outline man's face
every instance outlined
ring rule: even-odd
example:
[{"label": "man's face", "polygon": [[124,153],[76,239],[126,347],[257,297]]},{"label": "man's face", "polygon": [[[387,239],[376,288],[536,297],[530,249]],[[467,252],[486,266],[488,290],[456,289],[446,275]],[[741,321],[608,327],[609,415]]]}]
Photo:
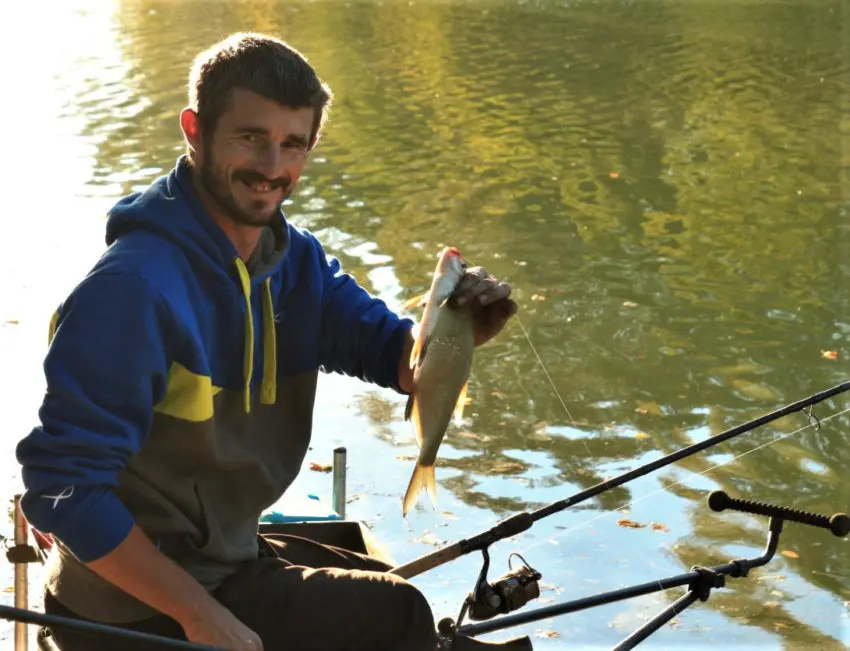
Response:
[{"label": "man's face", "polygon": [[237,88],[232,91],[229,107],[219,118],[213,135],[202,134],[202,146],[196,149],[195,158],[203,187],[224,214],[235,222],[252,226],[265,226],[278,217],[281,204],[292,192],[305,166],[313,120],[312,108],[290,109],[251,91]]}]

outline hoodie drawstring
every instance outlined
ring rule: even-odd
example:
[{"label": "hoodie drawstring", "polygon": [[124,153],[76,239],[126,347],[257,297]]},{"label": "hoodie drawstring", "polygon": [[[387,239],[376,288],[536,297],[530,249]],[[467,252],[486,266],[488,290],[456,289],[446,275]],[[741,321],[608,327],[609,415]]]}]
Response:
[{"label": "hoodie drawstring", "polygon": [[[274,312],[270,284],[271,279],[267,278],[264,282],[264,289],[262,297],[263,331],[263,373],[260,398],[262,404],[274,404],[276,399],[276,338]],[[243,292],[246,306],[245,319],[245,337],[243,371],[245,382],[244,391],[245,409],[246,413],[250,413],[251,400],[251,383],[253,376],[254,344],[254,329],[253,314],[251,306],[251,287],[250,276],[242,259],[237,257],[235,262]]]}]

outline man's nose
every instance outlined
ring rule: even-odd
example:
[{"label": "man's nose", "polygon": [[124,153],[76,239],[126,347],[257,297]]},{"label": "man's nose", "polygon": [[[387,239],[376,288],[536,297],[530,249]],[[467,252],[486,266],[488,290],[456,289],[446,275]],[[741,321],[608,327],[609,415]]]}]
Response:
[{"label": "man's nose", "polygon": [[264,150],[263,155],[259,157],[257,170],[270,180],[274,180],[286,175],[287,158],[283,149],[275,144],[272,144]]}]

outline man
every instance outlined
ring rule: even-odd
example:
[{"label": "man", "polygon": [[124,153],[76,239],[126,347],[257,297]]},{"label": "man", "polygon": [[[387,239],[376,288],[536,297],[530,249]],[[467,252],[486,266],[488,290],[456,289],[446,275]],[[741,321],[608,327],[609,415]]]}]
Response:
[{"label": "man", "polygon": [[[51,323],[51,344],[45,362],[47,389],[37,426],[17,447],[26,489],[21,506],[33,526],[58,540],[47,569],[46,611],[241,651],[288,649],[433,651],[437,646],[433,616],[426,600],[411,584],[389,574],[384,563],[297,539],[267,539],[256,536],[258,515],[281,496],[299,471],[309,444],[318,368],[344,373],[405,394],[411,388],[412,321],[400,318],[340,270],[311,233],[288,224],[281,211],[317,141],[333,96],[301,54],[275,38],[238,33],[199,55],[190,73],[189,106],[179,115],[188,150],[168,175],[115,204],[106,227],[107,251],[59,309]],[[506,286],[479,268],[465,277],[454,299],[479,301],[476,342],[480,345],[497,334],[517,308]],[[55,629],[54,635],[63,650],[149,648]]]}]

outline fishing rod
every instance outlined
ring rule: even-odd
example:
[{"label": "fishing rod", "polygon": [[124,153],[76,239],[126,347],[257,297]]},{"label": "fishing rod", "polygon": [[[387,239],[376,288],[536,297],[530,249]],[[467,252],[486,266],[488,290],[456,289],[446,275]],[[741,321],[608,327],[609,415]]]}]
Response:
[{"label": "fishing rod", "polygon": [[629,651],[697,601],[707,601],[713,589],[725,587],[725,577],[745,578],[751,569],[765,565],[774,557],[784,522],[793,522],[829,530],[833,535],[844,538],[850,531],[850,517],[842,512],[829,516],[800,511],[777,505],[730,498],[724,491],[712,491],[706,502],[712,511],[732,510],[769,517],[767,541],[763,553],[755,558],[741,558],[711,567],[693,566],[690,572],[537,609],[520,614],[508,615],[491,621],[460,626],[466,609],[462,609],[456,623],[447,617],[439,623],[440,634],[449,639],[456,634],[471,636],[495,631],[523,624],[683,586],[689,587],[686,593],[620,642],[610,651]]},{"label": "fishing rod", "polygon": [[165,637],[159,635],[137,631],[79,619],[37,612],[22,608],[0,605],[0,619],[3,619],[57,629],[64,629],[96,635],[111,636],[138,643],[147,643],[157,648],[190,651],[224,651],[222,648]]},{"label": "fishing rod", "polygon": [[539,581],[542,575],[525,562],[516,570],[509,566],[510,571],[491,584],[487,578],[490,563],[489,548],[492,544],[528,530],[535,522],[638,478],[785,416],[809,408],[808,417],[819,427],[820,423],[813,414],[813,406],[850,389],[850,380],[795,402],[643,465],[532,512],[522,512],[511,516],[485,531],[442,548],[394,568],[390,572],[403,578],[409,579],[472,552],[481,551],[483,558],[482,568],[472,590],[464,601],[459,619],[468,611],[471,619],[485,620],[517,610],[539,595]]}]

